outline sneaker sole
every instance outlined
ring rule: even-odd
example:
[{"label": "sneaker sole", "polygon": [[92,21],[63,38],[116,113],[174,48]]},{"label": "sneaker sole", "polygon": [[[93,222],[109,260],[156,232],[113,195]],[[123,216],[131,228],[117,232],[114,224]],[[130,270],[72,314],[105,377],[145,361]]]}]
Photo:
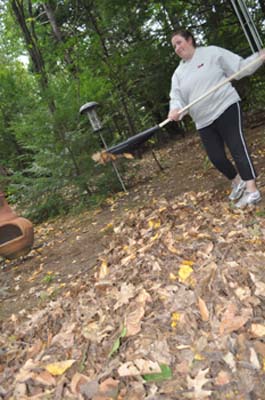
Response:
[{"label": "sneaker sole", "polygon": [[244,192],[245,188],[244,186],[241,191],[242,192],[239,192],[237,196],[229,196],[229,200],[233,201],[238,200],[242,197],[242,196]]},{"label": "sneaker sole", "polygon": [[246,208],[244,207],[255,205],[260,202],[262,198],[260,197],[259,199],[255,200],[250,203],[248,203],[242,206],[237,206],[235,205],[236,208]]}]

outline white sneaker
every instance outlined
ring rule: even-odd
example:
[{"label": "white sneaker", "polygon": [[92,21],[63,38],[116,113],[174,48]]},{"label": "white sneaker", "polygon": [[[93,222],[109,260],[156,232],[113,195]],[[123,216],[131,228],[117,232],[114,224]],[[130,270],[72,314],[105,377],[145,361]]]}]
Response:
[{"label": "white sneaker", "polygon": [[257,190],[254,192],[249,192],[245,191],[243,195],[239,201],[235,204],[235,207],[240,208],[242,208],[248,205],[250,205],[258,203],[261,199],[261,195],[259,191]]},{"label": "white sneaker", "polygon": [[239,184],[232,182],[232,190],[229,196],[229,199],[233,201],[239,199],[242,195],[246,187],[246,182],[242,180],[238,183]]}]

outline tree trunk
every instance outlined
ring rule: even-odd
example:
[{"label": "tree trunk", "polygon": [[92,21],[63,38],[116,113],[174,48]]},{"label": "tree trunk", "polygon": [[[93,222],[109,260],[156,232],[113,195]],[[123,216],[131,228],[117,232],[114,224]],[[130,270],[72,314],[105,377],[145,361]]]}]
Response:
[{"label": "tree trunk", "polygon": [[[49,2],[46,2],[42,4],[42,5],[47,16],[48,20],[50,24],[55,38],[58,43],[63,43],[63,35],[59,26],[57,23],[53,8]],[[74,67],[74,63],[70,53],[69,49],[66,49],[64,54],[64,58],[67,64],[67,65],[71,66],[71,70],[75,75],[77,71],[77,69],[75,65]]]},{"label": "tree trunk", "polygon": [[[29,0],[29,9],[31,20],[31,31],[27,24],[23,6],[23,2],[16,0],[12,0],[11,5],[16,19],[19,25],[23,35],[30,57],[32,61],[33,67],[35,73],[39,74],[40,78],[40,83],[41,89],[45,92],[48,88],[48,79],[46,74],[44,61],[40,50],[38,46],[38,41],[35,33],[32,15],[31,1]],[[54,113],[55,109],[55,105],[53,100],[49,99],[48,103],[50,111]]]}]

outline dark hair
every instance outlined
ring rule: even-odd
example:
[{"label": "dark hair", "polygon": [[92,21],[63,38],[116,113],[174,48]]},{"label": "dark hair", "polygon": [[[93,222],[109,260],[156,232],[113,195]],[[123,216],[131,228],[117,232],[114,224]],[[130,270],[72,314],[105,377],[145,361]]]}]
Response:
[{"label": "dark hair", "polygon": [[190,31],[181,29],[177,29],[179,30],[174,31],[171,36],[171,40],[174,36],[178,35],[182,36],[185,40],[187,40],[191,38],[192,39],[192,43],[194,47],[197,47],[196,41],[193,35]]}]

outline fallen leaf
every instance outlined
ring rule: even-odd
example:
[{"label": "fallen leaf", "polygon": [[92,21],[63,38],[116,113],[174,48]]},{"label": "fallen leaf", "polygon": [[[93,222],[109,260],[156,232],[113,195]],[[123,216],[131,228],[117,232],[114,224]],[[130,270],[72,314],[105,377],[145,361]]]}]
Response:
[{"label": "fallen leaf", "polygon": [[143,379],[148,382],[150,382],[155,381],[153,382],[170,379],[172,378],[172,372],[171,368],[167,365],[163,364],[160,364],[160,373],[151,373],[145,374],[143,375]]},{"label": "fallen leaf", "polygon": [[56,381],[54,377],[47,371],[42,371],[38,374],[35,374],[33,380],[45,386],[54,386],[56,385]]},{"label": "fallen leaf", "polygon": [[209,320],[209,312],[207,307],[206,304],[202,298],[199,298],[198,301],[198,305],[202,320],[206,322],[207,321]]},{"label": "fallen leaf", "polygon": [[141,329],[141,321],[145,313],[145,307],[141,304],[136,304],[136,309],[128,314],[125,318],[125,323],[127,331],[127,336],[132,336],[137,334]]},{"label": "fallen leaf", "polygon": [[74,336],[73,331],[75,327],[75,323],[69,324],[69,322],[66,322],[62,327],[61,331],[56,335],[53,337],[51,343],[52,345],[57,344],[64,348],[65,349],[67,349],[73,346],[74,342]]},{"label": "fallen leaf", "polygon": [[161,373],[161,369],[158,363],[150,360],[138,359],[136,359],[132,361],[129,361],[123,364],[118,368],[118,372],[119,376],[123,377],[126,376],[138,376],[150,373]]},{"label": "fallen leaf", "polygon": [[131,311],[125,316],[125,324],[127,331],[126,336],[132,336],[140,332],[141,328],[141,321],[145,313],[145,304],[147,301],[151,301],[151,298],[149,294],[143,289],[132,304],[130,306]]},{"label": "fallen leaf", "polygon": [[225,311],[221,321],[219,330],[221,335],[228,334],[234,331],[238,330],[246,324],[250,317],[250,313],[248,309],[244,310],[243,309],[242,315],[238,316],[235,315],[237,311],[237,308],[235,304],[231,303],[230,303]]},{"label": "fallen leaf", "polygon": [[135,286],[132,284],[128,284],[123,282],[120,289],[118,296],[118,300],[116,304],[114,306],[114,310],[116,310],[122,306],[128,303],[131,298],[135,296]]},{"label": "fallen leaf", "polygon": [[193,379],[188,376],[187,379],[188,388],[193,391],[193,393],[188,395],[190,398],[198,400],[204,399],[211,395],[212,391],[203,389],[204,385],[209,382],[209,379],[205,377],[209,371],[209,368],[208,368],[204,370],[200,370],[197,374],[194,379]]},{"label": "fallen leaf", "polygon": [[233,354],[230,352],[228,352],[224,357],[223,355],[223,359],[231,369],[233,373],[234,372],[236,371],[236,364]]},{"label": "fallen leaf", "polygon": [[178,273],[179,278],[180,282],[186,282],[190,276],[193,272],[193,269],[188,265],[180,265]]},{"label": "fallen leaf", "polygon": [[116,400],[119,392],[119,381],[112,378],[108,378],[102,382],[100,384],[98,393],[94,396],[93,396],[92,400]]},{"label": "fallen leaf", "polygon": [[261,337],[265,336],[265,325],[259,324],[252,324],[250,330],[251,333],[256,337]]},{"label": "fallen leaf", "polygon": [[77,360],[71,360],[71,359],[69,360],[61,361],[49,364],[45,366],[45,368],[48,372],[54,376],[56,376],[63,375],[65,371],[69,369],[76,361]]},{"label": "fallen leaf", "polygon": [[171,327],[174,328],[176,327],[179,320],[180,320],[181,314],[177,312],[173,312],[171,315]]},{"label": "fallen leaf", "polygon": [[80,395],[81,389],[81,387],[85,385],[90,384],[90,393],[93,395],[97,393],[98,389],[99,386],[97,381],[90,381],[90,379],[86,376],[82,374],[76,372],[72,378],[70,386],[71,392],[75,395]]},{"label": "fallen leaf", "polygon": [[230,383],[230,376],[228,372],[226,371],[221,370],[218,374],[216,378],[215,379],[215,384],[219,386],[222,386],[227,384]]},{"label": "fallen leaf", "polygon": [[126,326],[125,328],[124,326],[119,336],[114,343],[114,344],[110,352],[108,357],[110,357],[119,349],[121,341],[121,338],[125,337],[127,332]]},{"label": "fallen leaf", "polygon": [[98,279],[101,280],[103,280],[108,274],[109,273],[108,268],[107,262],[105,261],[106,260],[102,261],[98,275]]},{"label": "fallen leaf", "polygon": [[261,368],[259,360],[256,352],[252,346],[250,349],[250,362],[254,369],[260,370]]}]

